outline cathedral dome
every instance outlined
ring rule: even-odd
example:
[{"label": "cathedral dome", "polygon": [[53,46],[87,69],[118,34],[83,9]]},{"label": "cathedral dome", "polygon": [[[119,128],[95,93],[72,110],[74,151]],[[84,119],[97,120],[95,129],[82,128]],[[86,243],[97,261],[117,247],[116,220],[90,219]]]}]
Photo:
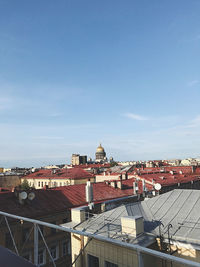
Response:
[{"label": "cathedral dome", "polygon": [[104,149],[101,145],[101,144],[97,147],[96,152],[96,161],[99,162],[104,161],[106,156],[105,150]]},{"label": "cathedral dome", "polygon": [[105,152],[103,146],[102,148],[101,144],[97,147],[96,151],[97,153],[101,152],[99,153],[104,153]]}]

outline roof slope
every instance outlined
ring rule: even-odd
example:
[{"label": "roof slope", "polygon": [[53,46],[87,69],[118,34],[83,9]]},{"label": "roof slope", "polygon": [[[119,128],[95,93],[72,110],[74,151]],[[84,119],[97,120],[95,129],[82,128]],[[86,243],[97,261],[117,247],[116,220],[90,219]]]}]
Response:
[{"label": "roof slope", "polygon": [[[85,186],[84,184],[65,186],[47,189],[40,189],[34,191],[36,196],[33,201],[28,201],[23,205],[20,204],[17,198],[13,192],[0,192],[0,210],[9,213],[32,218],[36,218],[50,214],[67,210],[76,207],[86,205]],[[118,198],[129,196],[133,194],[133,190],[131,187],[124,190],[118,188],[114,188],[104,183],[96,183],[98,184],[93,184],[94,202],[97,203]]]},{"label": "roof slope", "polygon": [[[171,224],[173,228],[170,228],[170,236],[174,239],[200,245],[200,238],[199,240],[200,232],[200,191],[198,190],[175,189],[175,190],[169,192],[161,195],[141,202],[126,204],[101,214],[81,224],[78,228],[82,229],[83,227],[86,231],[93,232],[99,230],[98,234],[109,236],[115,233],[115,238],[118,238],[121,231],[121,217],[126,216],[134,216],[139,215],[144,217],[144,229],[146,233],[150,233],[155,235],[159,235],[159,226],[161,223],[165,226],[160,228],[166,238],[168,233],[167,231],[168,225]],[[110,224],[109,229],[109,234],[108,231],[108,224]]]},{"label": "roof slope", "polygon": [[52,179],[82,179],[89,178],[87,179],[94,177],[94,175],[88,172],[81,168],[71,168],[67,169],[57,169],[53,170],[49,169],[42,169],[38,171],[31,173],[28,175],[23,177],[26,179],[39,179],[43,178]]}]

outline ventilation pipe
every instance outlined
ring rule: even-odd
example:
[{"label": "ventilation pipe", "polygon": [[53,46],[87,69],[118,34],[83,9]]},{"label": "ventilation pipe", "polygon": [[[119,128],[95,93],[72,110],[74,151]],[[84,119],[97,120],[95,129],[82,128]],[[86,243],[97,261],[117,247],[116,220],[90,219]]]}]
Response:
[{"label": "ventilation pipe", "polygon": [[145,197],[147,191],[146,184],[145,180],[143,178],[142,183],[143,198],[144,197]]},{"label": "ventilation pipe", "polygon": [[93,189],[92,185],[90,181],[87,181],[86,188],[85,186],[86,194],[86,202],[91,203],[93,200]]}]

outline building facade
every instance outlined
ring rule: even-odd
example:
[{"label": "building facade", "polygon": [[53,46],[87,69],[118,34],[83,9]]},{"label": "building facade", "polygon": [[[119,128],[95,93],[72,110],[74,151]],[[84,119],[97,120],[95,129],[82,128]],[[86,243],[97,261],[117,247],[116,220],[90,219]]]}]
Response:
[{"label": "building facade", "polygon": [[189,266],[200,266],[200,254],[199,235],[200,231],[198,225],[200,216],[196,216],[200,207],[200,194],[199,190],[174,190],[164,194],[148,200],[140,202],[125,204],[89,219],[85,218],[84,208],[72,210],[72,222],[62,225],[70,228],[71,226],[82,234],[72,234],[71,238],[72,256],[72,262],[75,262],[75,267],[81,267],[85,266],[92,267],[128,267],[132,266],[153,267],[174,266],[178,267]]},{"label": "building facade", "polygon": [[70,168],[68,169],[43,169],[32,173],[21,178],[21,183],[25,180],[27,180],[30,186],[39,189],[44,188],[42,187],[47,186],[50,188],[54,187],[71,185],[80,184],[85,184],[89,179],[92,183],[95,180],[94,175],[88,172],[81,168]]},{"label": "building facade", "polygon": [[73,165],[77,165],[86,164],[87,162],[87,156],[85,155],[81,156],[80,154],[72,154],[71,163]]}]

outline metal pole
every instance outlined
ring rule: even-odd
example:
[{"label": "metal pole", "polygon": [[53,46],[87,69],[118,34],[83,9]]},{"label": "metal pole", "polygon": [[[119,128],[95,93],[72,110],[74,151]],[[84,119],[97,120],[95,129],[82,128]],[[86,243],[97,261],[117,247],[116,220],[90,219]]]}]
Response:
[{"label": "metal pole", "polygon": [[52,262],[53,262],[53,266],[56,267],[55,261],[54,260],[48,247],[44,237],[41,230],[39,226],[38,225],[38,229],[44,243],[50,257]]},{"label": "metal pole", "polygon": [[37,267],[38,265],[38,226],[35,222],[34,224],[34,263]]},{"label": "metal pole", "polygon": [[18,251],[14,238],[11,230],[8,222],[7,217],[4,216],[6,223],[7,226],[12,240],[15,250],[17,254],[18,255],[19,255]]},{"label": "metal pole", "polygon": [[138,266],[140,267],[144,267],[143,259],[140,251],[137,251],[138,261]]},{"label": "metal pole", "polygon": [[[80,230],[76,230],[72,228],[61,226],[56,225],[37,220],[32,219],[7,213],[0,211],[0,215],[1,215],[17,219],[17,220],[21,220],[28,221],[32,223],[46,226],[52,228],[67,232],[85,236],[90,237],[96,239],[100,241],[106,242],[128,248],[157,257],[162,259],[171,260],[175,262],[183,264],[192,267],[190,266],[198,267],[200,266],[199,262],[196,262],[188,260],[160,252],[149,248],[143,247],[142,246],[128,243],[119,241],[119,240],[107,238],[102,235],[94,234]],[[184,237],[182,239],[185,241]],[[175,237],[174,240],[176,240]]]}]

